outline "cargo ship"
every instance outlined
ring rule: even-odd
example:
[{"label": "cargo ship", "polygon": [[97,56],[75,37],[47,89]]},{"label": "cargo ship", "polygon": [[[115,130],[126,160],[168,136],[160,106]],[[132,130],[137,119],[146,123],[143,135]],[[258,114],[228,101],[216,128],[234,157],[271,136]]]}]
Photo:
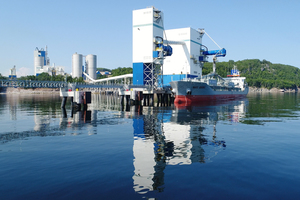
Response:
[{"label": "cargo ship", "polygon": [[203,102],[216,101],[230,100],[239,98],[244,97],[248,94],[249,89],[244,77],[240,77],[239,71],[235,67],[231,70],[231,74],[224,78],[218,75],[217,73],[213,72],[200,78],[188,79],[170,82],[172,89],[173,94],[174,93],[175,97],[174,104],[195,104]]}]

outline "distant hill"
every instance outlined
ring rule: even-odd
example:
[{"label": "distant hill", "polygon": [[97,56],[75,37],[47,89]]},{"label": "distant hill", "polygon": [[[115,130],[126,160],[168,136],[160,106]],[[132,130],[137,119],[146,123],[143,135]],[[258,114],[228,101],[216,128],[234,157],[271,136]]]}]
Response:
[{"label": "distant hill", "polygon": [[132,74],[133,72],[133,68],[131,67],[118,67],[117,69],[113,69],[112,72],[111,70],[112,76],[117,76],[127,74]]},{"label": "distant hill", "polygon": [[97,71],[105,72],[106,71],[111,72],[111,69],[103,68],[97,68]]},{"label": "distant hill", "polygon": [[[274,64],[268,61],[264,60],[260,61],[259,59],[250,59],[248,60],[236,61],[230,60],[227,62],[218,62],[216,65],[216,71],[220,76],[225,77],[229,74],[231,70],[235,65],[240,72],[240,75],[246,77],[246,80],[249,86],[259,87],[269,88],[267,89],[275,88],[279,88],[294,89],[300,86],[300,69],[296,67],[288,65],[278,64]],[[212,63],[205,63],[203,69],[203,75],[207,74],[212,72]]]}]

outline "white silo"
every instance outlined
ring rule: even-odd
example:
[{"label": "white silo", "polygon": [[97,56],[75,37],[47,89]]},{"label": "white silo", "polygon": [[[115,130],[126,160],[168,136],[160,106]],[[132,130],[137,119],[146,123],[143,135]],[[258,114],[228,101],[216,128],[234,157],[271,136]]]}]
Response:
[{"label": "white silo", "polygon": [[35,67],[39,67],[43,68],[44,64],[44,57],[38,56],[34,56],[34,65]]},{"label": "white silo", "polygon": [[95,55],[90,54],[86,56],[86,67],[87,73],[91,78],[95,79],[97,78],[96,74],[97,62],[97,56]]},{"label": "white silo", "polygon": [[41,73],[41,68],[42,70],[45,65],[45,59],[46,53],[43,49],[39,50],[37,47],[34,52],[34,72],[35,74],[33,75],[36,75],[40,73]]},{"label": "white silo", "polygon": [[78,77],[76,78],[82,77],[83,70],[82,69],[83,63],[82,58],[83,58],[82,54],[79,54],[75,53],[74,55],[73,53],[72,60],[72,78]]}]

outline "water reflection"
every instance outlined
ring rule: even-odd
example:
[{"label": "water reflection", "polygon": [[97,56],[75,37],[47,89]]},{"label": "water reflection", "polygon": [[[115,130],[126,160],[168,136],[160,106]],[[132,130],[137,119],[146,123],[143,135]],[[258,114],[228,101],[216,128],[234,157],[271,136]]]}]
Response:
[{"label": "water reflection", "polygon": [[[297,166],[296,138],[297,132],[285,133],[285,128],[278,130],[284,133],[272,132],[279,127],[287,127],[287,131],[297,127],[297,122],[291,123],[276,123],[274,127],[246,126],[245,124],[256,124],[277,120],[283,121],[292,117],[300,119],[298,96],[289,94],[277,97],[269,96],[251,96],[244,100],[198,106],[180,107],[145,107],[139,106],[121,107],[117,96],[93,95],[93,103],[89,106],[87,111],[72,112],[69,103],[64,111],[60,107],[61,100],[60,96],[31,96],[27,97],[11,96],[0,96],[0,120],[2,127],[0,135],[0,142],[6,142],[16,139],[26,140],[33,137],[40,137],[30,141],[12,142],[8,145],[0,144],[1,152],[16,151],[2,156],[7,163],[2,169],[3,180],[14,180],[3,187],[3,191],[8,191],[12,188],[24,188],[24,192],[20,191],[18,197],[24,194],[47,194],[42,188],[47,188],[51,191],[62,191],[76,195],[78,191],[70,191],[69,188],[75,188],[82,183],[82,190],[91,191],[92,195],[104,194],[107,199],[113,191],[120,191],[120,195],[129,193],[141,196],[158,196],[157,192],[165,191],[161,196],[168,196],[173,188],[181,187],[178,183],[170,184],[173,179],[180,180],[182,184],[188,183],[187,189],[195,194],[210,193],[216,191],[224,191],[224,184],[229,185],[226,189],[231,194],[236,195],[236,189],[241,185],[239,191],[244,191],[248,194],[253,192],[253,188],[257,191],[264,187],[267,179],[279,187],[286,172],[295,172],[283,180],[292,180],[297,171],[289,166]],[[34,146],[41,148],[45,143],[49,144],[48,148],[42,149],[43,159],[35,159],[35,155],[40,156],[27,147]],[[203,170],[218,165],[224,161],[232,164],[225,174],[222,167]],[[198,193],[199,187],[215,181],[219,180],[216,187],[209,186],[205,191]],[[39,185],[27,186],[23,184],[23,179],[33,183],[36,177],[40,177]],[[195,174],[188,169],[197,169],[197,179],[185,181],[185,174],[189,178]],[[228,135],[237,136],[232,131],[236,127],[244,132],[233,139]],[[27,153],[18,154],[16,149],[20,146],[27,148]],[[74,141],[74,137],[62,137],[50,138],[50,136],[78,135],[83,134]],[[284,166],[288,166],[280,175],[275,177],[274,172]],[[262,165],[265,171],[271,170],[268,175],[260,174]],[[67,181],[61,181],[61,174],[66,174]],[[297,186],[298,182],[293,182],[286,188]],[[19,166],[24,166],[30,163],[25,169],[17,170]],[[209,176],[200,173],[210,173],[211,179],[205,179]],[[258,175],[253,180],[249,178],[249,171],[251,176]],[[197,180],[203,175],[205,182]],[[230,191],[230,184],[234,186],[235,190]],[[266,136],[260,133],[269,130]],[[263,154],[258,155],[257,147]],[[21,172],[13,176],[15,170]],[[56,141],[64,141],[58,145]],[[98,134],[91,137],[88,134]],[[291,158],[286,161],[286,155]],[[236,180],[230,181],[233,176]],[[277,167],[272,166],[278,162]],[[215,169],[221,169],[217,173]],[[238,125],[234,123],[245,123]],[[240,160],[240,155],[244,155]]]},{"label": "water reflection", "polygon": [[[88,130],[87,134],[97,134],[96,130],[92,129],[98,125],[96,124],[105,124],[105,121],[97,122],[97,110],[77,111],[68,110],[60,108],[61,98],[56,94],[49,94],[45,95],[35,94],[29,94],[25,95],[19,94],[9,94],[5,95],[0,95],[0,110],[4,117],[2,121],[3,124],[0,136],[0,142],[5,143],[12,140],[21,139],[37,136],[60,136],[68,134],[74,135],[83,134],[80,130],[84,127]],[[10,113],[5,113],[7,109]],[[10,120],[15,121],[13,124]],[[9,116],[9,121],[6,117]]]},{"label": "water reflection", "polygon": [[201,163],[210,162],[213,157],[226,148],[226,144],[225,139],[217,137],[217,122],[220,120],[226,120],[235,123],[244,117],[246,113],[247,99],[242,100],[226,102],[222,104],[184,107],[174,107],[173,109],[155,108],[144,108],[142,113],[137,112],[137,117],[133,119],[134,135],[134,143],[133,147],[134,161],[134,174],[133,178],[134,184],[133,189],[140,194],[144,194],[153,191],[163,191],[164,187],[164,169],[169,165],[189,165],[196,162]]}]

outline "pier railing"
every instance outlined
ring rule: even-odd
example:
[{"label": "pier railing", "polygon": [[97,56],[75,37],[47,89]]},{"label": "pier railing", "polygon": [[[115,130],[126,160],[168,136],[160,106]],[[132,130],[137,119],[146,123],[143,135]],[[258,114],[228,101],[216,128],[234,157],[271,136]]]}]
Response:
[{"label": "pier railing", "polygon": [[62,88],[66,87],[83,88],[122,88],[126,89],[137,88],[148,88],[148,86],[142,85],[136,85],[116,84],[108,84],[92,83],[94,84],[88,83],[72,83],[57,81],[46,81],[26,80],[11,80],[7,79],[9,80],[0,80],[0,87],[13,87],[18,88],[16,87],[25,88]]},{"label": "pier railing", "polygon": [[13,87],[30,88],[59,88],[67,86],[68,84],[67,82],[53,81],[42,81],[20,80],[0,80],[0,87]]}]

